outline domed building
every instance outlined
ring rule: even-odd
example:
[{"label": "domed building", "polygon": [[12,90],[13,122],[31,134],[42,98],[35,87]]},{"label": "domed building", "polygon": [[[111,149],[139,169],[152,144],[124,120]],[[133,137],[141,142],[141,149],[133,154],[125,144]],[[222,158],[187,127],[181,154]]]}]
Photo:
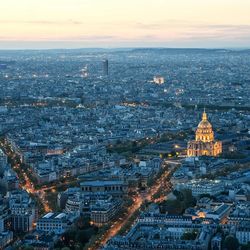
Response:
[{"label": "domed building", "polygon": [[188,142],[187,153],[188,157],[195,156],[217,156],[222,153],[222,143],[223,142],[214,140],[214,134],[211,123],[208,120],[206,112],[204,111],[202,116],[202,120],[199,124],[197,128],[196,133],[195,140],[191,141]]}]

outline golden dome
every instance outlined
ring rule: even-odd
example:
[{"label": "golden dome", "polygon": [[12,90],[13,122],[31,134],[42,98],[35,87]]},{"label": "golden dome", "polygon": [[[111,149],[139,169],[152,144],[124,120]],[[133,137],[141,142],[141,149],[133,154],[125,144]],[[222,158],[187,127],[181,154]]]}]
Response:
[{"label": "golden dome", "polygon": [[206,112],[204,110],[202,117],[202,121],[199,123],[198,128],[202,129],[206,129],[210,128],[208,129],[212,128],[212,126],[210,122],[208,121]]},{"label": "golden dome", "polygon": [[205,109],[202,116],[202,120],[199,124],[196,130],[195,140],[193,140],[188,142],[187,155],[190,156],[204,156],[202,155],[211,156],[217,156],[222,153],[222,142],[220,141],[215,141],[214,138],[214,133],[211,125],[207,118],[207,113],[206,115]]},{"label": "golden dome", "polygon": [[211,123],[208,121],[206,111],[205,113],[205,109],[202,116],[202,121],[200,122],[196,131],[196,141],[201,141],[206,142],[213,141],[214,139],[214,134],[213,132]]}]

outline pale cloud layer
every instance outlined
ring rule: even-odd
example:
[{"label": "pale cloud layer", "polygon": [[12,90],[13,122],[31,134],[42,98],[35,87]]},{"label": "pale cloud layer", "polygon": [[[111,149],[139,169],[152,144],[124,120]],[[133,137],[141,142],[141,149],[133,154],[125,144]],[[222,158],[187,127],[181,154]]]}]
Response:
[{"label": "pale cloud layer", "polygon": [[0,31],[0,48],[24,48],[30,46],[40,48],[69,47],[115,47],[138,46],[195,47],[250,47],[250,0],[125,0],[9,0],[1,2]]}]

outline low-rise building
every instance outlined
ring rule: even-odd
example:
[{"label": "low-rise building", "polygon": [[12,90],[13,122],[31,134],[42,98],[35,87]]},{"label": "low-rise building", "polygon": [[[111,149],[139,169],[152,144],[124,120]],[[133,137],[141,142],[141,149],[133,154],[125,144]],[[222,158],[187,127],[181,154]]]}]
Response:
[{"label": "low-rise building", "polygon": [[224,186],[222,182],[218,180],[193,180],[189,182],[182,184],[178,184],[177,187],[178,190],[186,189],[190,189],[192,191],[192,195],[196,197],[197,197],[203,194],[207,194],[213,196],[218,194],[224,191]]},{"label": "low-rise building", "polygon": [[27,192],[22,190],[17,190],[9,192],[8,192],[7,196],[9,201],[10,217],[10,229],[14,231],[18,231],[27,232],[33,229],[33,226],[36,221],[37,217],[37,209],[33,200],[32,200]]},{"label": "low-rise building", "polygon": [[54,249],[54,244],[58,238],[58,236],[52,233],[50,234],[43,232],[35,231],[25,236],[22,240],[21,245],[25,245],[28,246],[33,247],[34,250],[50,250]]},{"label": "low-rise building", "polygon": [[227,217],[230,212],[231,208],[231,205],[225,204],[221,204],[217,206],[211,211],[208,211],[206,214],[206,218],[209,218],[215,220],[220,221],[225,218]]},{"label": "low-rise building", "polygon": [[245,221],[249,223],[250,225],[250,202],[243,202],[236,204],[234,208],[231,212],[228,217],[228,224],[239,225],[240,223]]},{"label": "low-rise building", "polygon": [[[207,250],[209,245],[210,240],[214,232],[214,228],[210,225],[200,224],[196,224],[192,223],[191,217],[176,216],[172,216],[156,214],[143,214],[138,220],[126,236],[117,236],[111,239],[108,243],[104,248],[105,250],[122,249],[132,250],[147,249],[161,249],[202,250]],[[187,235],[192,235],[191,239],[185,236]]]},{"label": "low-rise building", "polygon": [[72,224],[69,219],[67,214],[65,213],[54,213],[50,212],[45,215],[37,221],[36,229],[43,232],[50,233],[61,234],[65,232],[69,227]]},{"label": "low-rise building", "polygon": [[122,198],[127,195],[128,187],[126,183],[124,181],[120,180],[104,180],[100,181],[96,180],[98,181],[87,181],[80,183],[81,188],[83,193],[90,193],[99,192],[99,193],[103,192],[107,193],[111,195],[115,198]]},{"label": "low-rise building", "polygon": [[221,250],[222,246],[222,239],[221,235],[217,234],[219,235],[214,236],[211,241],[211,250]]},{"label": "low-rise building", "polygon": [[119,211],[121,207],[121,201],[117,200],[113,200],[109,199],[110,200],[101,200],[97,202],[96,203],[95,205],[91,206],[90,211],[90,215],[91,221],[97,224],[104,224],[110,222],[115,216]]},{"label": "low-rise building", "polygon": [[236,231],[236,237],[238,240],[240,244],[248,244],[250,241],[250,224],[246,221],[241,223],[239,224],[241,225],[237,226]]}]

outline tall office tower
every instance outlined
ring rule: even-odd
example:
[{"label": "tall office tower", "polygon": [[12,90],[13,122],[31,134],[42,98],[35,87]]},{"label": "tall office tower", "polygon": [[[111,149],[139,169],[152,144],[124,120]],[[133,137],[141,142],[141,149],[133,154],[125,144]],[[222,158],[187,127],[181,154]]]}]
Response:
[{"label": "tall office tower", "polygon": [[108,62],[108,61],[106,58],[103,62],[103,74],[106,76],[110,75],[109,74],[109,70],[108,65],[109,67]]}]

